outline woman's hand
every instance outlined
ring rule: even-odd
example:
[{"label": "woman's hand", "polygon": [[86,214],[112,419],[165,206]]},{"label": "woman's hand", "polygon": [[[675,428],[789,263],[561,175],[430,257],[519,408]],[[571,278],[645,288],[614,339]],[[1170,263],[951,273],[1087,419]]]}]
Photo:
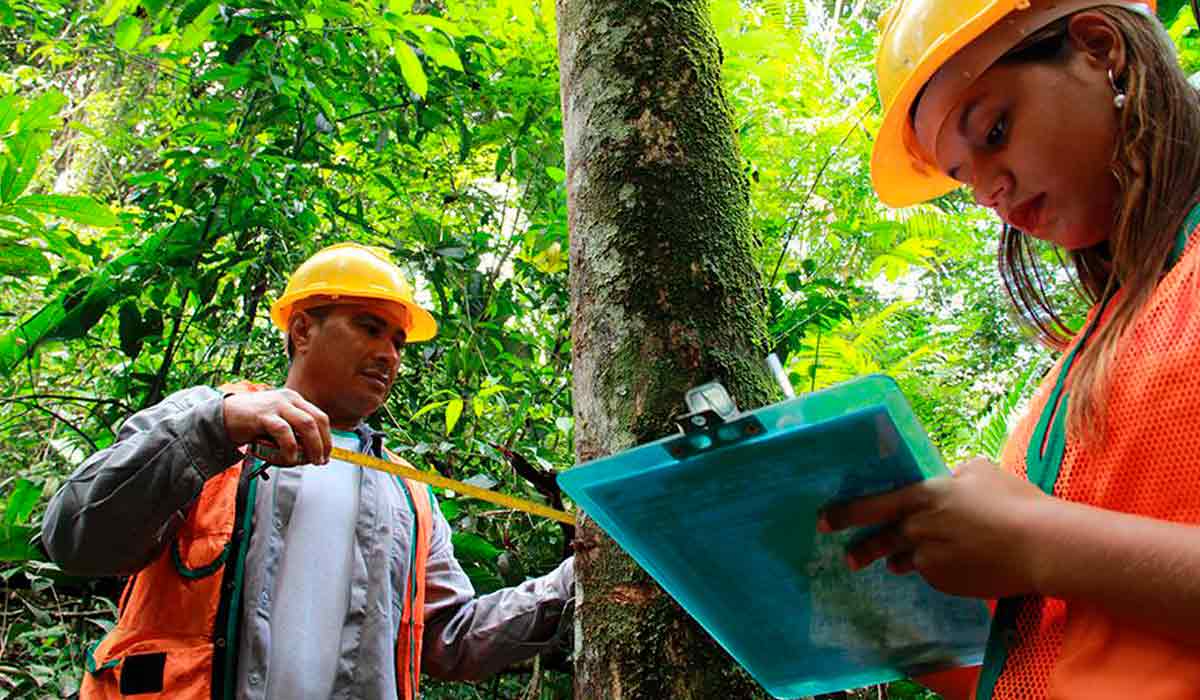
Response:
[{"label": "woman's hand", "polygon": [[986,459],[977,458],[961,465],[952,477],[931,479],[894,492],[830,507],[818,522],[818,528],[825,532],[881,524],[886,529],[854,546],[848,553],[849,566],[856,571],[883,557],[894,574],[916,571],[934,587],[949,594],[982,598],[997,598],[1037,591],[1037,515],[1056,501],[1028,482],[1001,470]]}]

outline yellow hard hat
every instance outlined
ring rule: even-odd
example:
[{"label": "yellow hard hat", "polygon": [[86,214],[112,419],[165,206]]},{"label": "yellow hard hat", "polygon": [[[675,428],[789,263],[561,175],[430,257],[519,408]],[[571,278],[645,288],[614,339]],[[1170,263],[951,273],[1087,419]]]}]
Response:
[{"label": "yellow hard hat", "polygon": [[937,169],[930,156],[924,154],[914,134],[910,115],[914,102],[934,77],[964,89],[1026,36],[1053,21],[1082,10],[1102,6],[1120,6],[1153,17],[1156,0],[900,0],[881,17],[881,41],[876,62],[878,90],[886,112],[874,145],[871,167],[873,185],[882,202],[894,207],[909,206],[955,190],[960,184]]},{"label": "yellow hard hat", "polygon": [[405,331],[408,342],[428,341],[437,334],[437,324],[430,313],[415,303],[411,286],[383,248],[349,243],[343,243],[324,248],[303,263],[291,276],[283,295],[271,305],[271,317],[275,325],[286,332],[289,320],[293,311],[304,307],[306,301],[317,297],[336,303],[339,299],[352,300],[379,300],[397,303],[405,309]]}]

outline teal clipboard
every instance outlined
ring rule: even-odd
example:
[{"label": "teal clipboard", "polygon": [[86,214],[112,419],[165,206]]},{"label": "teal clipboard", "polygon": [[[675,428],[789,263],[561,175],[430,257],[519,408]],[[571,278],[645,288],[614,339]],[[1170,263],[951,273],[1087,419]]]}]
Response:
[{"label": "teal clipboard", "polygon": [[926,478],[948,475],[947,468],[893,379],[876,374],[769,406],[695,432],[676,435],[574,468],[557,477],[564,491],[654,578],[775,698],[788,698],[844,690],[982,662],[991,618],[983,602],[940,594],[916,575],[894,576],[879,562],[858,573],[849,571],[843,558],[847,544],[864,532],[824,534],[816,532],[817,513],[828,504],[893,490]]}]

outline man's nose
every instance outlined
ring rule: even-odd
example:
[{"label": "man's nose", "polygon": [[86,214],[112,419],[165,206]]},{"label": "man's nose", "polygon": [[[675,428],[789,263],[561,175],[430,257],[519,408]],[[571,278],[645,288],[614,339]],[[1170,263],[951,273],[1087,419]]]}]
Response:
[{"label": "man's nose", "polygon": [[398,363],[400,358],[400,351],[391,340],[386,338],[377,343],[372,354],[374,360],[386,363],[389,370],[394,369]]}]

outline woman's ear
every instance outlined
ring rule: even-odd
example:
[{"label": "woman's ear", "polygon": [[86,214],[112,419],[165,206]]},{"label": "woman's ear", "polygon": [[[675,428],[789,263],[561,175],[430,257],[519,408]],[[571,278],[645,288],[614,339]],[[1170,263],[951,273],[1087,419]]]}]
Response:
[{"label": "woman's ear", "polygon": [[1111,70],[1113,75],[1118,81],[1123,74],[1126,64],[1126,46],[1123,34],[1108,16],[1098,11],[1083,11],[1071,17],[1068,26],[1068,36],[1073,49],[1084,57],[1090,67],[1106,74]]}]

